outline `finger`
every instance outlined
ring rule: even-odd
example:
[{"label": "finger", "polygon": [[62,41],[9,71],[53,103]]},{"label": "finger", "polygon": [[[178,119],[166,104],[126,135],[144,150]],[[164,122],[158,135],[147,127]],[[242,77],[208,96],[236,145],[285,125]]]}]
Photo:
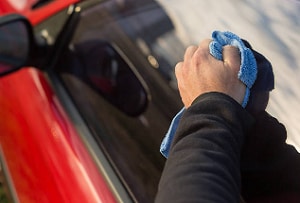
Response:
[{"label": "finger", "polygon": [[198,47],[198,46],[193,45],[191,46],[190,46],[186,49],[184,57],[184,61],[191,59],[195,52],[197,51]]},{"label": "finger", "polygon": [[212,40],[213,39],[207,39],[209,38],[202,40],[199,45],[199,47],[203,48],[208,49],[209,45]]},{"label": "finger", "polygon": [[209,45],[210,44],[212,40],[210,39],[205,39],[201,41],[195,54],[193,55],[197,57],[196,60],[199,60],[200,58],[204,60],[213,60],[214,58],[211,54],[210,56]]},{"label": "finger", "polygon": [[175,74],[177,81],[177,86],[182,99],[182,101],[185,105],[184,96],[182,95],[183,93],[183,91],[181,91],[183,88],[183,83],[182,78],[183,80],[182,71],[183,62],[180,62],[176,64],[175,69]]},{"label": "finger", "polygon": [[234,70],[234,72],[238,72],[240,68],[241,63],[241,59],[239,50],[236,47],[227,45],[223,47],[223,59],[225,66],[228,66]]},{"label": "finger", "polygon": [[181,73],[181,68],[183,64],[183,62],[178,62],[175,67],[175,73],[176,79],[179,74],[180,71]]},{"label": "finger", "polygon": [[183,63],[184,62],[178,62],[175,66],[175,70],[181,67]]}]

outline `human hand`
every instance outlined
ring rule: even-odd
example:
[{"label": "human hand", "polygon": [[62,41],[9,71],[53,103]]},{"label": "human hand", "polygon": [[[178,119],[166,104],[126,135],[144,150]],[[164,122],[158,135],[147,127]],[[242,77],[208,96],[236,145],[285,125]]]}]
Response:
[{"label": "human hand", "polygon": [[239,51],[236,47],[230,46],[223,46],[223,61],[215,59],[209,52],[209,43],[212,41],[208,39],[203,41],[197,46],[192,46],[188,47],[185,53],[183,61],[178,63],[175,68],[175,74],[178,82],[178,86],[181,97],[185,107],[188,108],[195,99],[202,94],[210,92],[220,92],[226,94],[234,99],[239,103],[242,104],[246,90],[246,86],[238,79],[238,74],[240,67],[240,60],[241,62]]}]

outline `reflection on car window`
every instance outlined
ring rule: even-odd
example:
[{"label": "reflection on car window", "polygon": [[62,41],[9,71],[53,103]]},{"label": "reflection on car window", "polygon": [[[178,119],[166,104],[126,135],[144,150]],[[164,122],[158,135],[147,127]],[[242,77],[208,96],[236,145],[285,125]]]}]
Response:
[{"label": "reflection on car window", "polygon": [[[157,13],[164,12],[157,4],[143,9],[131,10],[127,7],[124,11],[116,1],[107,1],[81,13],[81,18],[67,51],[61,58],[57,68],[62,80],[85,121],[98,143],[104,151],[125,186],[134,200],[145,203],[154,201],[158,183],[165,160],[159,152],[159,146],[172,118],[181,107],[181,102],[177,91],[172,88],[166,76],[152,66],[145,51],[142,50],[141,41],[146,43],[155,42],[157,38],[166,34],[159,29],[151,29],[148,35],[140,33],[149,30],[152,22],[142,23],[133,23],[140,18],[139,12],[153,12]],[[140,108],[140,103],[144,104],[145,98],[148,102],[146,107],[134,115],[116,105],[118,102],[126,109],[134,110]],[[163,61],[170,66],[170,62],[161,55],[154,53],[151,47],[149,54],[155,57],[159,64]],[[144,26],[140,28],[127,30],[128,26]],[[145,95],[143,82],[147,86]],[[130,22],[123,18],[131,18]],[[167,19],[165,23],[171,23]]]},{"label": "reflection on car window", "polygon": [[160,72],[173,88],[177,89],[177,83],[174,74],[174,68],[177,62],[182,59],[184,49],[184,45],[180,39],[173,23],[164,11],[159,5],[152,2],[152,4],[148,4],[147,6],[133,10],[127,11],[125,10],[123,15],[127,17],[123,18],[119,18],[118,21],[119,24],[126,33],[135,43],[141,50],[143,54],[147,56],[148,60],[155,59],[153,66],[155,68]]},{"label": "reflection on car window", "polygon": [[119,50],[116,46],[102,40],[95,40],[88,40],[81,43],[75,44],[72,45],[69,53],[68,62],[71,66],[67,65],[65,70],[77,76],[111,103],[125,113],[131,116],[135,116],[143,111],[148,103],[148,93],[141,77],[131,69],[131,63],[123,58],[118,51]]}]

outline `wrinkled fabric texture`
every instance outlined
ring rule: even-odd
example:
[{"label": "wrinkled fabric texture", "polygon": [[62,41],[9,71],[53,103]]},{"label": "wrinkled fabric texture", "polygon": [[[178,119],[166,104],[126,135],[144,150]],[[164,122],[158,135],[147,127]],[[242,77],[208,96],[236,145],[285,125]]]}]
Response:
[{"label": "wrinkled fabric texture", "polygon": [[167,158],[169,154],[169,152],[171,145],[173,139],[178,125],[180,120],[182,116],[184,111],[185,111],[185,108],[182,108],[175,116],[172,121],[169,128],[167,133],[161,144],[160,149],[161,154],[165,157]]},{"label": "wrinkled fabric texture", "polygon": [[240,155],[245,133],[250,130],[253,123],[253,117],[238,103],[230,97],[221,93],[211,92],[199,96],[187,110],[183,114],[176,131],[173,143],[160,180],[158,192],[156,198],[156,203],[164,202],[201,202],[236,203],[240,201]]}]

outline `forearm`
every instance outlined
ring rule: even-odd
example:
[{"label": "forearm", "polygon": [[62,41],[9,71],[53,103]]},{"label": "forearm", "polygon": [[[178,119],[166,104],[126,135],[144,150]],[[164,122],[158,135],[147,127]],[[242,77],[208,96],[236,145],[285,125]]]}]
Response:
[{"label": "forearm", "polygon": [[160,182],[158,195],[155,202],[238,202],[240,191],[240,173],[239,165],[240,153],[244,135],[247,130],[252,124],[252,117],[237,103],[229,97],[219,93],[211,93],[203,95],[196,99],[190,108],[188,108],[182,118],[179,126]]}]

